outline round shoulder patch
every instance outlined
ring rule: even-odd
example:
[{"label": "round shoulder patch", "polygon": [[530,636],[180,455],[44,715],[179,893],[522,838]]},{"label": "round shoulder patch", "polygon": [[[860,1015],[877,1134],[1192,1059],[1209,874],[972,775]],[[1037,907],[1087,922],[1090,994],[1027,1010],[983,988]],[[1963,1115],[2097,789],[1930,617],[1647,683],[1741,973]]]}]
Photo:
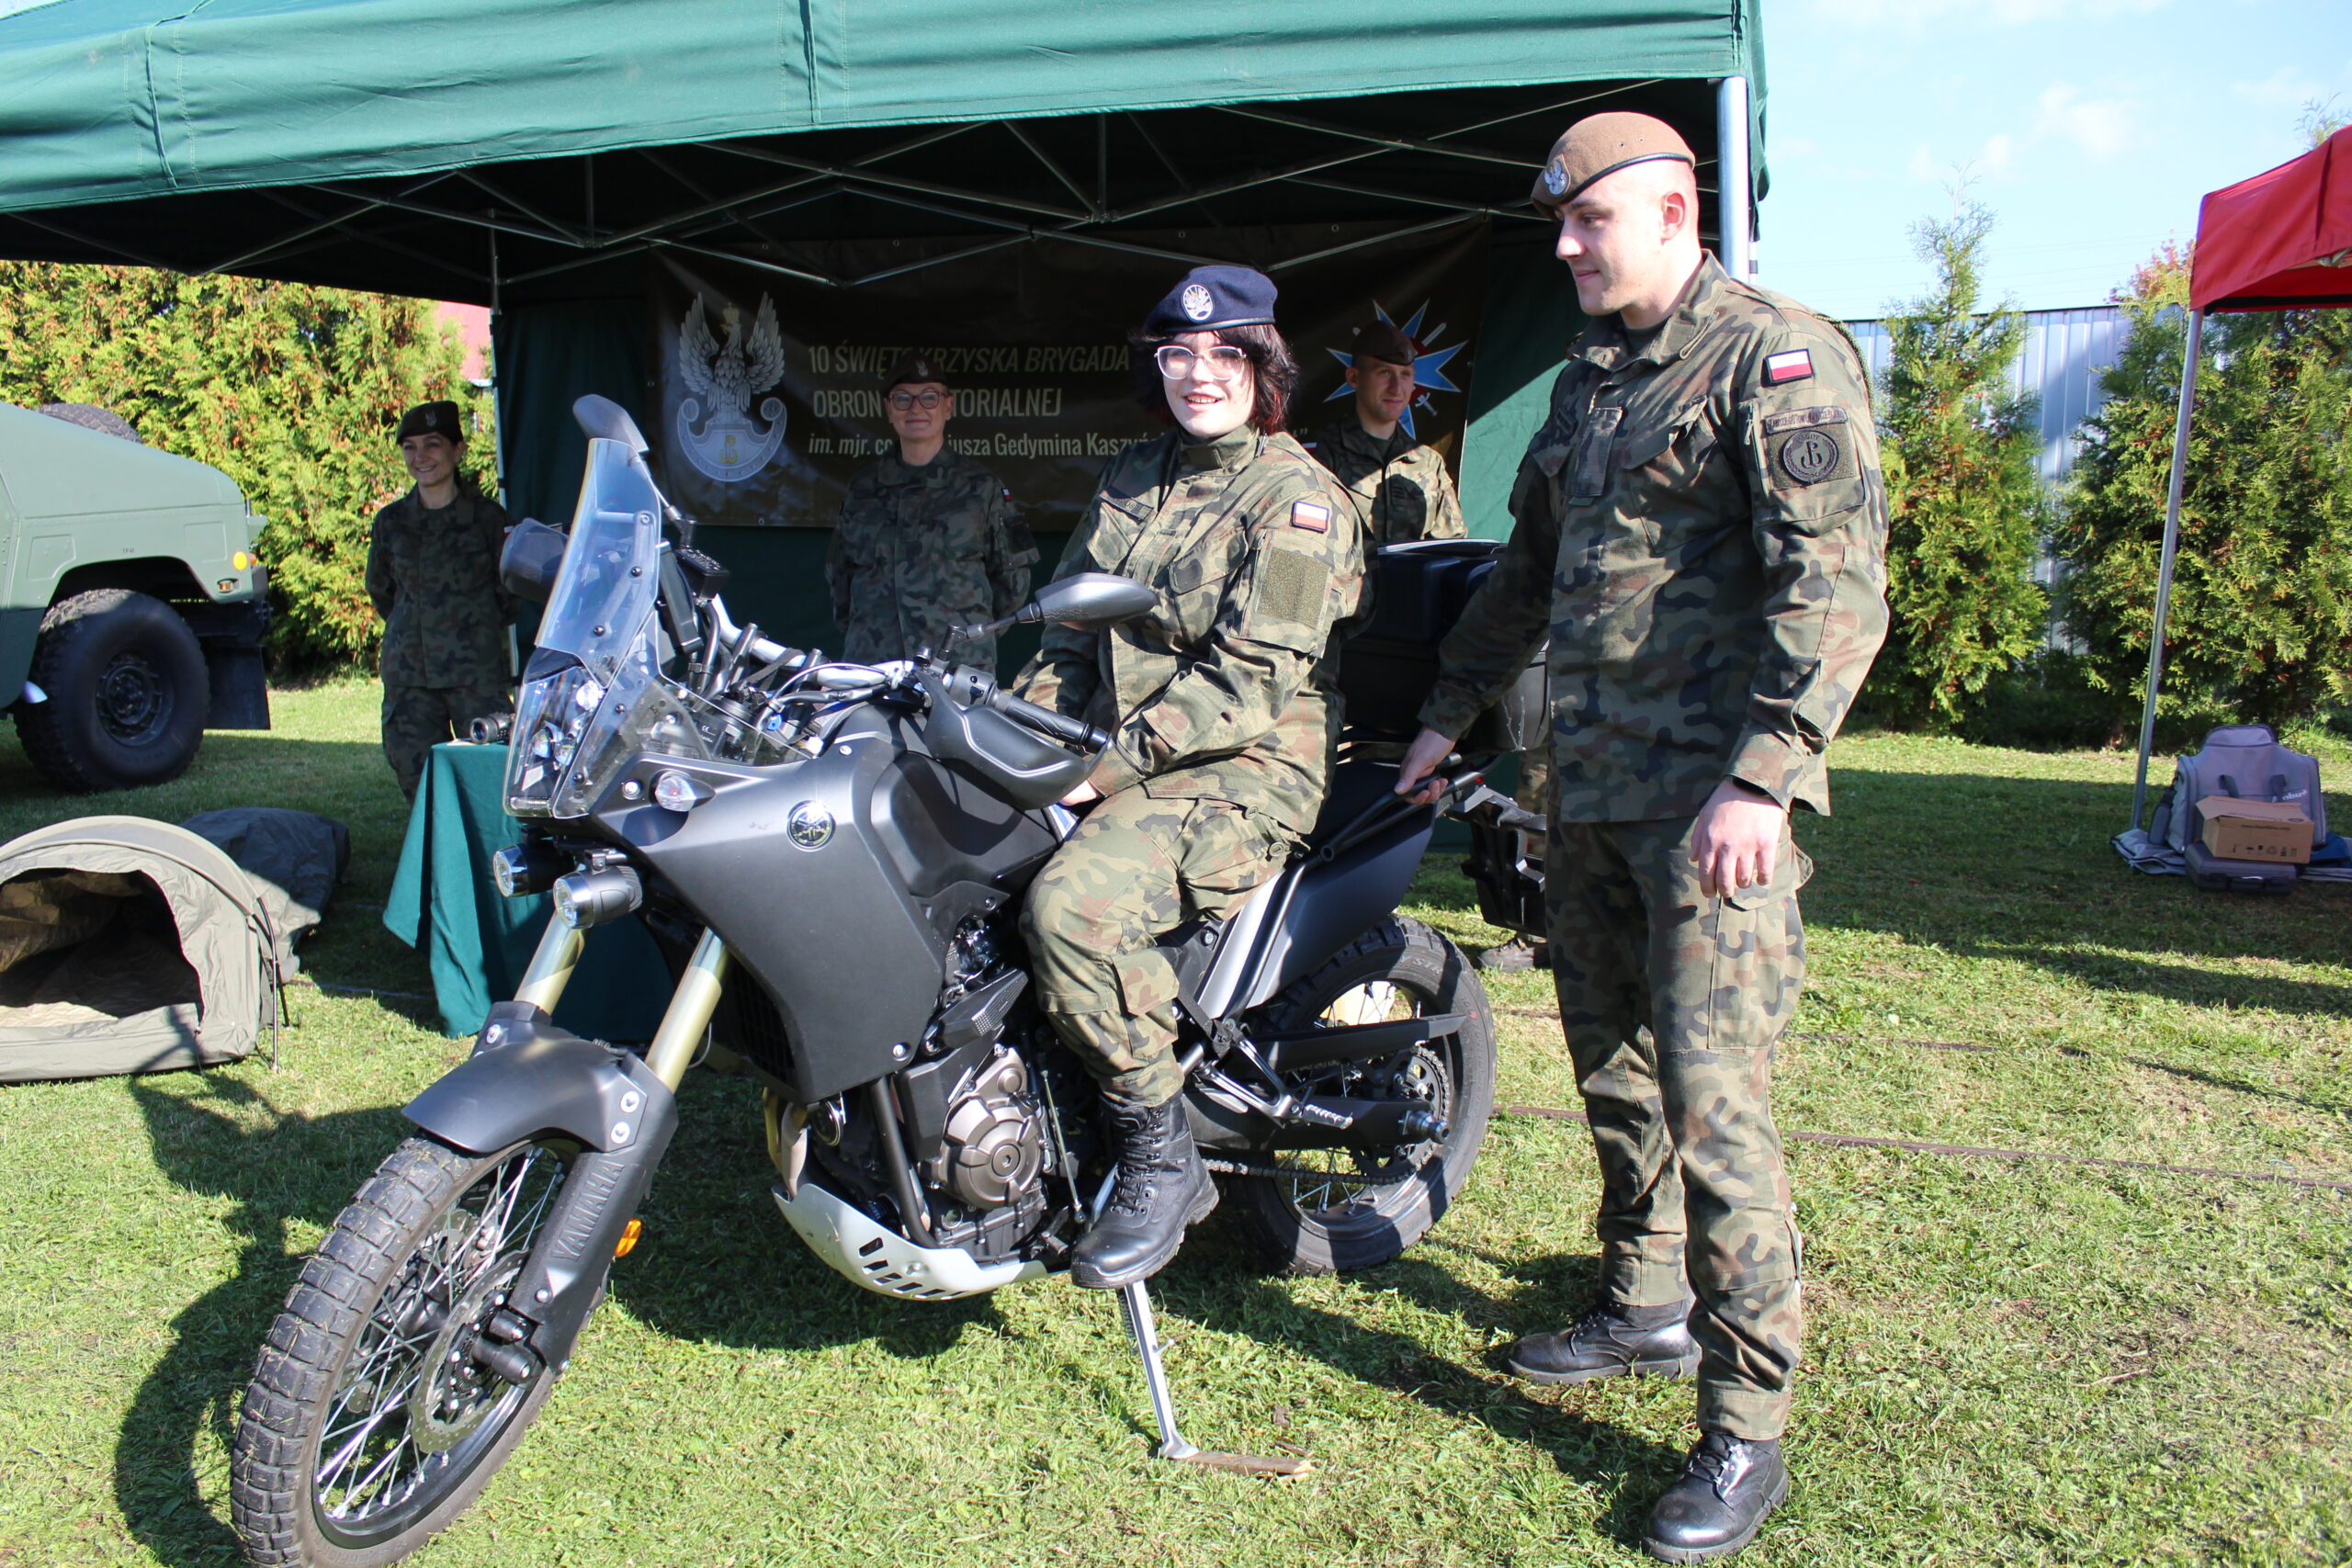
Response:
[{"label": "round shoulder patch", "polygon": [[1181,306],[1187,317],[1195,321],[1207,320],[1213,311],[1214,302],[1209,288],[1196,282],[1187,287],[1181,295]]},{"label": "round shoulder patch", "polygon": [[1829,428],[1818,426],[1793,434],[1781,446],[1781,460],[1790,478],[1802,484],[1812,484],[1828,477],[1837,470],[1842,457],[1842,451],[1838,438]]}]

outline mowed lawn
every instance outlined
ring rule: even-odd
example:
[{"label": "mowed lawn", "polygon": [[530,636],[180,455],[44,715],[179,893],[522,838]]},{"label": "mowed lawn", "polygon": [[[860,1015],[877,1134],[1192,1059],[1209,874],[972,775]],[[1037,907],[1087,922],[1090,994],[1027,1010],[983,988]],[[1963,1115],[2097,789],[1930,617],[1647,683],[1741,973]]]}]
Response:
[{"label": "mowed lawn", "polygon": [[[2352,1548],[2352,886],[2306,886],[2280,902],[2219,898],[2128,873],[2106,845],[2129,807],[2129,758],[2031,754],[1865,736],[1840,744],[1836,819],[1798,825],[1821,867],[1807,893],[1814,977],[1778,1076],[1785,1130],[2196,1168],[2182,1171],[1791,1142],[1808,1255],[1808,1345],[1790,1453],[1796,1490],[1742,1563],[2344,1562]],[[1498,1116],[1471,1190],[1427,1241],[1387,1269],[1344,1280],[1265,1277],[1213,1221],[1159,1284],[1170,1364],[1188,1431],[1207,1446],[1312,1453],[1305,1480],[1259,1483],[1151,1461],[1143,1386],[1111,1301],[1051,1283],[938,1307],[862,1293],[807,1256],[773,1208],[755,1101],[738,1078],[689,1080],[684,1125],[648,1209],[649,1226],[542,1419],[478,1508],[415,1561],[449,1565],[996,1564],[1541,1564],[1637,1562],[1640,1523],[1690,1439],[1689,1387],[1653,1381],[1532,1391],[1495,1371],[1501,1346],[1566,1318],[1592,1283],[1594,1166],[1580,1125],[1523,1113]],[[0,1564],[231,1562],[226,1448],[255,1347],[309,1247],[404,1127],[397,1107],[461,1055],[422,999],[301,988],[281,1066],[0,1089]],[[424,966],[379,923],[404,815],[375,744],[375,691],[355,684],[277,694],[275,734],[212,736],[188,778],[149,794],[66,801],[0,747],[0,835],[88,810],[180,818],[209,807],[258,802],[333,813],[353,827],[354,874],[306,959],[323,984],[423,994]],[[1573,1108],[1573,1089],[1540,975],[1492,983],[1506,1042],[1502,1105]],[[1453,866],[1431,861],[1416,911],[1466,941],[1490,941]]]}]

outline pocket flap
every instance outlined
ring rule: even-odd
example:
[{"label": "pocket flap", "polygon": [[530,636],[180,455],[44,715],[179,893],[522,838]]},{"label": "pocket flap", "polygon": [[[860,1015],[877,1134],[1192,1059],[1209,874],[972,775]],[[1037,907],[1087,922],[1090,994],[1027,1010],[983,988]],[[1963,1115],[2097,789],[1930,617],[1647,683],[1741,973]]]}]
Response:
[{"label": "pocket flap", "polygon": [[1725,893],[1724,900],[1734,908],[1747,910],[1761,908],[1794,894],[1809,882],[1814,870],[1813,859],[1802,849],[1791,841],[1784,843],[1776,863],[1774,874],[1765,882]]}]

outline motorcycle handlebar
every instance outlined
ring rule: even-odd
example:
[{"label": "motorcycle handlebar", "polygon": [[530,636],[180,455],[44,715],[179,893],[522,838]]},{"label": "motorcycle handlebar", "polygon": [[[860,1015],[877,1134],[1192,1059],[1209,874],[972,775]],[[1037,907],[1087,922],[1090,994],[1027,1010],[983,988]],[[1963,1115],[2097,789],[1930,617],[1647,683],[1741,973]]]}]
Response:
[{"label": "motorcycle handlebar", "polygon": [[1080,720],[1014,696],[999,689],[987,698],[989,706],[1056,739],[1098,751],[1111,744],[1112,736]]}]

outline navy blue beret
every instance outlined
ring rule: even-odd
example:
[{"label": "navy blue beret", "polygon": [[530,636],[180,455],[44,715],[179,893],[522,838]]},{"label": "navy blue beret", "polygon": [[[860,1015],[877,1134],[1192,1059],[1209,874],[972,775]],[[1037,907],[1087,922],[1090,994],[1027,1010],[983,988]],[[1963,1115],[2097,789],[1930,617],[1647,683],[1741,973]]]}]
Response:
[{"label": "navy blue beret", "polygon": [[1172,337],[1181,333],[1250,324],[1273,324],[1277,291],[1272,280],[1256,270],[1237,265],[1216,265],[1197,267],[1188,274],[1154,307],[1144,325],[1144,336],[1154,338]]}]

